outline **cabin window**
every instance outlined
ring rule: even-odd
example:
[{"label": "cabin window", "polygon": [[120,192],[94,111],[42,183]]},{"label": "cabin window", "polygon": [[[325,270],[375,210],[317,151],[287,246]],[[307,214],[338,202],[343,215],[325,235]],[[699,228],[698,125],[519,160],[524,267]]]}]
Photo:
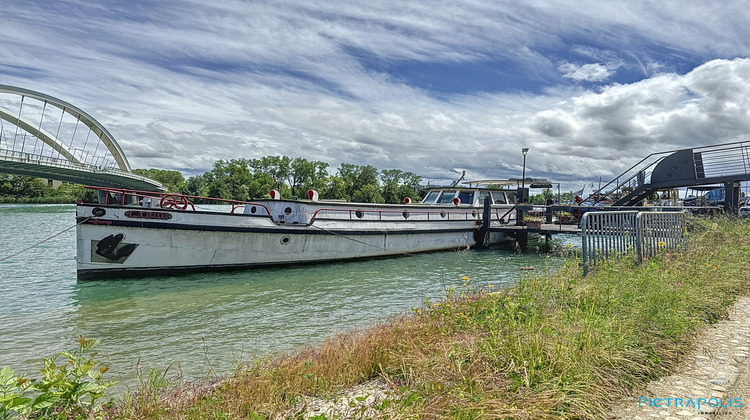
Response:
[{"label": "cabin window", "polygon": [[506,197],[504,192],[494,191],[491,194],[495,204],[507,204],[507,202]]},{"label": "cabin window", "polygon": [[430,191],[426,197],[424,198],[423,203],[435,203],[435,202],[440,194],[440,191]]},{"label": "cabin window", "polygon": [[508,202],[511,204],[516,204],[517,200],[517,198],[515,194],[515,192],[507,194],[508,196]]},{"label": "cabin window", "polygon": [[490,198],[490,204],[494,204],[494,203],[490,194],[488,191],[479,191],[479,203],[480,205],[484,205],[485,198],[489,196]]},{"label": "cabin window", "polygon": [[473,204],[474,191],[460,191],[458,195],[459,201],[463,204]]},{"label": "cabin window", "polygon": [[439,204],[448,204],[452,203],[452,201],[456,194],[456,190],[446,190],[448,191],[443,191],[438,201]]}]

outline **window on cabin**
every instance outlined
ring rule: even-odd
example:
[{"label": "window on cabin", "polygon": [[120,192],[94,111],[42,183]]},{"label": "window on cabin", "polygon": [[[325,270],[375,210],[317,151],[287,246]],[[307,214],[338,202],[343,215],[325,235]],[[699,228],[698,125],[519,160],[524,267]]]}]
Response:
[{"label": "window on cabin", "polygon": [[427,196],[423,199],[423,203],[435,203],[435,202],[440,194],[440,191],[430,191]]},{"label": "window on cabin", "polygon": [[452,203],[452,199],[454,198],[456,194],[456,190],[445,190],[447,191],[443,191],[438,201],[439,204],[447,204]]},{"label": "window on cabin", "polygon": [[461,204],[473,204],[474,191],[459,191],[458,197],[460,201]]},{"label": "window on cabin", "polygon": [[490,194],[490,192],[486,191],[479,191],[479,203],[480,205],[484,205],[485,198],[489,196],[490,198],[490,204],[494,204],[494,203]]},{"label": "window on cabin", "polygon": [[506,197],[504,192],[494,191],[491,194],[495,204],[507,204],[507,202]]}]

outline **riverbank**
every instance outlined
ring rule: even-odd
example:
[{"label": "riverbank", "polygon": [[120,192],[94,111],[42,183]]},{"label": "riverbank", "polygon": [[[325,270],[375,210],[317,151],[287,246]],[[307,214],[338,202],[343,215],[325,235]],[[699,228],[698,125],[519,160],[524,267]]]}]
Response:
[{"label": "riverbank", "polygon": [[[447,301],[416,309],[411,316],[403,316],[372,328],[339,336],[319,346],[288,355],[256,361],[213,384],[148,385],[115,406],[109,414],[126,418],[212,418],[223,412],[226,418],[268,418],[303,415],[313,410],[313,402],[332,400],[361,384],[375,384],[375,388],[354,396],[348,415],[393,418],[436,417],[457,418],[500,417],[532,419],[549,418],[604,418],[613,406],[632,397],[652,380],[674,372],[694,345],[700,327],[723,319],[737,296],[748,292],[749,224],[739,221],[701,222],[690,236],[690,250],[681,254],[666,253],[637,267],[629,258],[603,264],[584,279],[574,260],[554,274],[536,273],[524,277],[518,287],[498,292],[474,289],[468,277],[463,288],[453,290]],[[319,418],[335,418],[336,412],[318,413]],[[377,403],[364,404],[369,398]]]}]

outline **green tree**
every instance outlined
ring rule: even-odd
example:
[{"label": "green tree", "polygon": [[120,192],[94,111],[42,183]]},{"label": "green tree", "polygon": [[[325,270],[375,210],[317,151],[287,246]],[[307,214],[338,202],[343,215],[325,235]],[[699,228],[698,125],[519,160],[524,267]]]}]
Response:
[{"label": "green tree", "polygon": [[246,160],[242,159],[234,159],[229,161],[220,160],[215,163],[213,168],[210,172],[207,191],[209,196],[219,198],[233,200],[241,200],[245,201],[250,199],[250,184],[253,179],[252,174]]},{"label": "green tree", "polygon": [[[346,163],[342,163],[338,171],[337,176],[342,179],[346,194],[346,198],[351,201],[372,202],[377,201],[362,200],[363,197],[373,197],[373,199],[378,199],[385,201],[379,191],[380,186],[378,180],[378,176],[379,172],[377,168],[369,165],[365,166],[360,166]],[[379,190],[377,195],[372,194],[369,190],[372,189]],[[366,188],[366,191],[358,193],[357,192]]]},{"label": "green tree", "polygon": [[379,190],[376,185],[367,184],[356,190],[353,195],[351,201],[355,202],[370,203],[384,203],[385,201]]},{"label": "green tree", "polygon": [[269,156],[258,159],[254,159],[248,162],[248,165],[254,174],[265,173],[271,176],[274,180],[275,188],[281,191],[291,172],[291,165],[292,159],[286,156]]},{"label": "green tree", "polygon": [[34,198],[39,198],[44,197],[45,193],[48,189],[47,185],[43,180],[34,177],[9,174],[0,174],[0,196]]},{"label": "green tree", "polygon": [[179,192],[183,192],[186,186],[186,182],[182,174],[178,171],[173,170],[151,169],[133,169],[132,172],[138,175],[144,176],[155,180],[161,183],[166,188],[168,192],[178,193]]},{"label": "green tree", "polygon": [[382,195],[386,203],[401,203],[405,197],[409,197],[415,201],[422,200],[417,190],[421,181],[420,177],[411,172],[404,172],[398,169],[381,170],[381,179],[383,183]]},{"label": "green tree", "polygon": [[185,187],[183,191],[186,194],[196,196],[208,196],[208,186],[211,177],[209,172],[202,174],[190,177],[187,181]]}]

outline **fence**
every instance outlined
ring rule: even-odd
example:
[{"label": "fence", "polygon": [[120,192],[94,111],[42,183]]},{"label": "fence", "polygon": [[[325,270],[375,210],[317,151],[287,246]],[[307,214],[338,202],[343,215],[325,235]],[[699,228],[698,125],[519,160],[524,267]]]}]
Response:
[{"label": "fence", "polygon": [[644,258],[669,250],[681,250],[687,246],[685,216],[684,212],[670,212],[602,211],[602,212],[586,212],[581,220],[582,238],[583,268],[585,276],[598,261],[605,259],[614,254],[620,255],[634,252],[640,264]]}]

